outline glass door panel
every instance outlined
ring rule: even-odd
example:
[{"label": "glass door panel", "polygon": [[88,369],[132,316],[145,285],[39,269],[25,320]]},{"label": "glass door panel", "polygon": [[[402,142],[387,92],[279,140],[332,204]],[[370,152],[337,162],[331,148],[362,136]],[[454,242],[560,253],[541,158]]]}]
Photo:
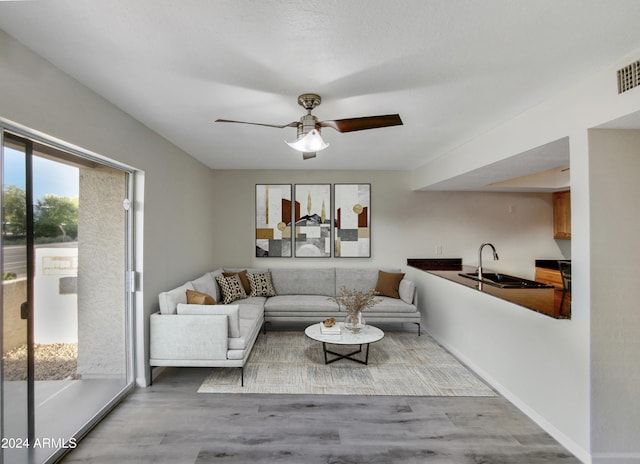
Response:
[{"label": "glass door panel", "polygon": [[27,274],[27,220],[26,171],[27,144],[5,138],[2,144],[2,386],[2,447],[0,451],[0,463],[28,463],[29,423],[30,418],[29,409],[28,329],[27,316],[28,309]]},{"label": "glass door panel", "polygon": [[[129,383],[127,321],[128,308],[125,283],[126,267],[127,213],[122,205],[127,193],[127,173],[94,163],[77,160],[70,164],[52,156],[42,157],[37,149],[33,160],[35,236],[34,305],[35,377],[35,438],[43,443],[56,441],[62,447],[73,448],[76,444],[72,437]],[[56,171],[57,184],[43,185],[48,179],[46,174]]]}]

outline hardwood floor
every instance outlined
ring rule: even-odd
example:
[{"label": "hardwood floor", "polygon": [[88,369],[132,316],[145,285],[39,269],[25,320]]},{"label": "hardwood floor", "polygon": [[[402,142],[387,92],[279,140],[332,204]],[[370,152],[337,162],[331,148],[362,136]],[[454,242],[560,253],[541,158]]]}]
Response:
[{"label": "hardwood floor", "polygon": [[76,463],[239,464],[317,464],[401,463],[460,464],[541,464],[554,463],[579,464],[578,460],[504,398],[368,396],[274,395],[244,394],[197,394],[196,389],[211,370],[207,368],[171,368],[162,373],[150,388],[136,390],[80,442],[61,462],[68,464]]}]

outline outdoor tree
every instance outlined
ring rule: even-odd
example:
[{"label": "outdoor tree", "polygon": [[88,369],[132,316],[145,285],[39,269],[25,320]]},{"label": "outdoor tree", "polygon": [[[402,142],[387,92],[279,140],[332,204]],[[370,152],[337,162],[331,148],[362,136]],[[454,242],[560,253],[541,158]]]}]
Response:
[{"label": "outdoor tree", "polygon": [[[52,193],[44,196],[36,202],[34,210],[34,234],[36,238],[41,237],[55,238],[60,236],[63,241],[76,238],[78,223],[78,198],[58,197]],[[25,190],[13,185],[8,185],[4,190],[3,232],[5,236],[22,237],[26,234],[26,217],[27,211]]]},{"label": "outdoor tree", "polygon": [[26,194],[24,190],[14,185],[7,185],[4,190],[4,205],[3,228],[3,233],[15,236],[23,236],[26,232]]},{"label": "outdoor tree", "polygon": [[62,241],[77,237],[78,211],[78,200],[50,194],[44,196],[36,202],[34,220],[34,232],[36,237],[53,237],[62,236]]}]

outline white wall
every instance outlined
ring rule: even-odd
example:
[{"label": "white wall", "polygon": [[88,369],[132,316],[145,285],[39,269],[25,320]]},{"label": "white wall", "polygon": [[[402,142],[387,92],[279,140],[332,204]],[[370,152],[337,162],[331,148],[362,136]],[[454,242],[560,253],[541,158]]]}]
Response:
[{"label": "white wall", "polygon": [[590,162],[591,244],[591,281],[598,284],[591,287],[591,334],[592,450],[594,461],[599,463],[620,462],[640,462],[640,398],[638,390],[640,383],[640,312],[637,305],[640,300],[639,278],[640,274],[640,219],[637,206],[640,195],[640,130],[590,130],[589,134]]},{"label": "white wall", "polygon": [[439,342],[485,379],[503,395],[527,414],[583,461],[588,460],[589,446],[589,352],[583,348],[589,343],[587,322],[576,320],[557,320],[508,302],[418,270],[412,270],[409,277],[415,281],[426,330]]},{"label": "white wall", "polygon": [[428,333],[496,388],[503,395],[531,417],[581,459],[587,460],[589,449],[589,388],[588,351],[581,349],[588,341],[587,321],[558,320],[419,270],[412,270],[409,275],[417,284],[419,301],[423,311],[423,319]]},{"label": "white wall", "polygon": [[[157,307],[157,296],[160,291],[173,287],[207,269],[214,255],[215,242],[210,238],[215,219],[208,213],[213,195],[210,170],[146,127],[21,45],[0,30],[0,117],[144,171],[144,198],[137,208],[144,208],[144,224],[139,224],[143,234],[144,262],[136,263],[137,269],[142,272],[142,289],[144,293],[138,312],[138,320],[146,324],[148,317]],[[137,368],[137,382],[144,385],[148,380],[146,371],[148,330],[146,326],[138,341]]]},{"label": "white wall", "polygon": [[[216,224],[210,239],[224,238],[224,243],[219,241],[212,266],[296,267],[301,266],[351,267],[356,266],[383,267],[406,267],[407,258],[436,257],[436,246],[442,246],[444,257],[462,257],[464,262],[473,265],[477,264],[477,249],[484,240],[495,244],[501,257],[500,261],[486,263],[488,267],[533,278],[535,258],[560,259],[562,255],[556,241],[552,237],[552,207],[550,194],[515,193],[417,192],[410,189],[410,173],[397,171],[243,171],[214,171],[215,200],[210,203],[216,215]],[[346,182],[372,183],[371,218],[372,258],[254,258],[255,205],[255,183],[341,183]]]},{"label": "white wall", "polygon": [[[549,346],[564,347],[578,355],[562,357],[565,370],[581,373],[580,382],[572,382],[577,400],[557,405],[556,412],[540,406],[547,399],[543,389],[538,393],[517,382],[521,372],[513,371],[504,383],[514,389],[510,392],[532,410],[532,415],[585,462],[602,463],[640,462],[637,437],[639,433],[637,424],[626,428],[611,425],[628,423],[628,411],[636,412],[636,402],[630,389],[637,390],[637,372],[624,370],[629,375],[623,378],[615,376],[618,407],[608,409],[607,405],[614,398],[601,392],[609,386],[603,374],[621,367],[617,355],[627,360],[637,347],[628,337],[638,337],[637,325],[620,322],[629,315],[621,311],[619,320],[604,322],[598,315],[602,310],[593,306],[604,304],[605,298],[613,298],[618,309],[634,301],[634,296],[611,295],[611,289],[599,277],[611,266],[610,249],[618,247],[620,258],[629,263],[636,254],[637,244],[628,241],[625,234],[618,240],[618,221],[600,221],[605,217],[621,217],[616,202],[618,197],[632,198],[638,194],[627,177],[638,173],[635,163],[625,174],[594,162],[596,156],[606,156],[596,151],[591,155],[591,144],[602,139],[587,138],[589,129],[640,111],[640,86],[621,95],[617,94],[616,70],[640,58],[640,50],[633,54],[613,61],[609,68],[574,85],[556,96],[414,171],[412,181],[413,188],[419,189],[483,166],[518,154],[566,136],[570,138],[572,207],[572,228],[571,253],[573,273],[572,321],[561,330],[537,335],[546,339]],[[528,366],[539,378],[536,385],[541,386],[559,379],[544,367]],[[454,351],[467,350],[467,346],[444,331],[441,341]],[[604,190],[603,185],[615,186],[618,174],[621,178],[616,199],[611,195],[602,196],[605,202],[593,198]],[[487,356],[477,367],[492,375],[501,369],[496,362]],[[623,223],[634,229],[637,224],[629,203]],[[516,344],[508,346],[514,356],[525,360],[528,354]],[[518,319],[502,321],[507,327],[516,330],[520,326]],[[583,417],[588,423],[578,424],[564,418]],[[608,347],[606,340],[621,340]],[[609,240],[608,247],[603,240],[605,235]],[[583,377],[593,368],[592,376]]]}]

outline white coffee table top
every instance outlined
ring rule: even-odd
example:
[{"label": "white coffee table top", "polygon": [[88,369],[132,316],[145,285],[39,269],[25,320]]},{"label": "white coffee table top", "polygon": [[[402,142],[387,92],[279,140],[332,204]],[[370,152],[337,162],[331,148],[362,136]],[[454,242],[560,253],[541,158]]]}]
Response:
[{"label": "white coffee table top", "polygon": [[317,341],[342,345],[353,345],[374,343],[380,340],[384,337],[384,332],[378,328],[367,324],[358,334],[354,334],[349,330],[345,328],[343,322],[339,322],[340,334],[325,334],[321,333],[320,322],[309,326],[305,330],[305,334],[310,338]]}]

